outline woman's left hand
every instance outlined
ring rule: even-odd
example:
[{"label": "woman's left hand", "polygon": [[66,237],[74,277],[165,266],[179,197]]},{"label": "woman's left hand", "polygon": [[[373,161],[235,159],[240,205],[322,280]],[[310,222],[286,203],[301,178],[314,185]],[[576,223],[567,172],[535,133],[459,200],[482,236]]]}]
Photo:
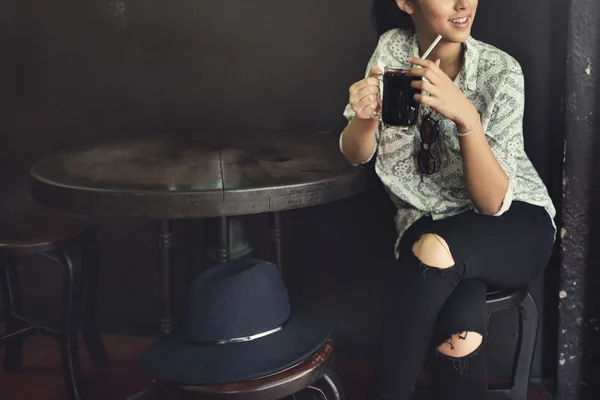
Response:
[{"label": "woman's left hand", "polygon": [[416,94],[414,97],[417,102],[430,106],[442,115],[451,120],[458,126],[466,126],[474,124],[477,117],[473,117],[473,113],[477,114],[477,111],[471,102],[446,74],[440,68],[440,59],[435,62],[412,57],[407,60],[414,65],[420,66],[423,68],[412,68],[409,74],[410,76],[423,77],[427,80],[419,80],[413,81],[411,85],[413,88],[427,92],[430,95]]}]

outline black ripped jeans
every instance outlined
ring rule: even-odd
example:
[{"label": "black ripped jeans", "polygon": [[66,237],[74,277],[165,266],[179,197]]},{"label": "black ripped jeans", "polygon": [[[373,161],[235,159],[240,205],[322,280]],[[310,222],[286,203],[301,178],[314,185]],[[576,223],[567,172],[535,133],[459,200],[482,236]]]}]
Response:
[{"label": "black ripped jeans", "polygon": [[[487,216],[471,211],[439,221],[433,221],[428,217],[419,220],[404,235],[400,243],[400,258],[389,279],[386,318],[375,376],[370,393],[384,400],[403,400],[409,398],[419,373],[428,357],[431,356],[431,367],[437,400],[481,400],[486,398],[487,380],[485,341],[487,334],[486,290],[488,285],[500,288],[514,288],[527,285],[542,273],[551,255],[555,234],[550,217],[543,208],[520,202],[513,202],[510,209],[499,217]],[[413,253],[412,246],[426,233],[434,233],[445,240],[455,264],[446,270],[424,265]],[[435,349],[460,332],[477,332],[483,336],[483,345],[464,358],[448,357]]]}]

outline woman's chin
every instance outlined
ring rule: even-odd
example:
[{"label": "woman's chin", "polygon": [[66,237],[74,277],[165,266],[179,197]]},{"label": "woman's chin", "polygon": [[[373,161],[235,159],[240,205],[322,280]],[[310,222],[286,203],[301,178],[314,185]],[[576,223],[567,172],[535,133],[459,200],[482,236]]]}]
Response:
[{"label": "woman's chin", "polygon": [[470,29],[468,30],[463,30],[460,32],[448,32],[442,35],[444,39],[444,41],[452,43],[462,43],[466,41],[470,36],[471,32]]}]

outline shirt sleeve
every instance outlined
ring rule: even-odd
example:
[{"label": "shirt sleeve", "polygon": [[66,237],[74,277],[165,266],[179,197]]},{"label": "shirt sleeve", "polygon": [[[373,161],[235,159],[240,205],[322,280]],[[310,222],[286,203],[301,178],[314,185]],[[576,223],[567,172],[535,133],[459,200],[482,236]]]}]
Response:
[{"label": "shirt sleeve", "polygon": [[524,98],[524,77],[520,65],[514,60],[505,73],[501,75],[498,90],[494,97],[494,104],[492,114],[485,130],[488,142],[496,158],[508,177],[508,188],[499,211],[494,216],[502,215],[509,209],[512,203],[519,159],[524,152],[523,121],[525,99]]},{"label": "shirt sleeve", "polygon": [[[371,57],[367,65],[365,72],[364,77],[367,77],[372,67],[376,65],[380,67],[383,70],[382,66],[380,64],[380,56],[382,44],[387,36],[388,36],[389,32],[385,32],[379,39],[378,44]],[[381,124],[379,123],[377,126],[375,134],[375,141],[373,150],[369,158],[361,164],[369,163],[377,151],[379,134]],[[349,122],[355,117],[355,113],[350,104],[348,103],[345,108],[343,114],[344,116]],[[343,131],[340,135],[339,142],[340,151],[343,153],[342,143],[343,139]],[[380,86],[380,93],[382,93],[382,89]]]}]

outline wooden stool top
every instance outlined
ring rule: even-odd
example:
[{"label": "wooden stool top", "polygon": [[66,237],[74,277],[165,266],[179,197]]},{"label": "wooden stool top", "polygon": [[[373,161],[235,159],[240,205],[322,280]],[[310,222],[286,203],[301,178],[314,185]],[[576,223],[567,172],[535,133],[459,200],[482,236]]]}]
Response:
[{"label": "wooden stool top", "polygon": [[78,237],[87,231],[91,227],[91,222],[81,217],[63,214],[43,209],[33,208],[9,217],[0,221],[0,253],[17,255],[39,253],[53,250],[58,246]]},{"label": "wooden stool top", "polygon": [[247,381],[210,386],[179,386],[160,381],[158,383],[159,399],[179,400],[188,399],[237,400],[270,400],[281,399],[303,389],[317,381],[330,369],[333,359],[333,342],[330,338],[329,341],[324,345],[308,359],[297,365],[272,375]]}]

